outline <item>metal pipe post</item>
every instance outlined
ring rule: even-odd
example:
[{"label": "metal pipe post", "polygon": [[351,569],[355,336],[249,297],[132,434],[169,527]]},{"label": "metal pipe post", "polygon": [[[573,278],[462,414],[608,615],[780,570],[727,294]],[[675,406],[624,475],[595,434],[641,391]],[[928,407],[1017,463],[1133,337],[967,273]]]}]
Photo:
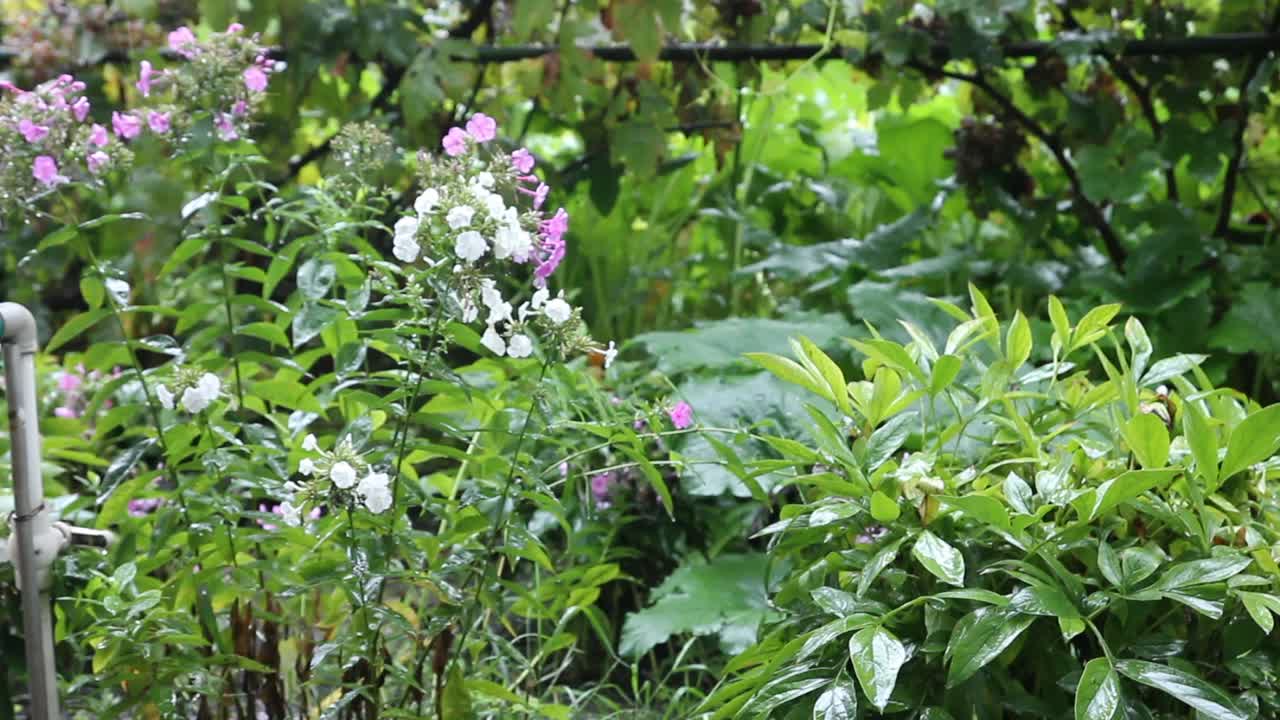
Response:
[{"label": "metal pipe post", "polygon": [[21,588],[26,656],[31,698],[30,717],[34,720],[56,720],[60,719],[53,641],[52,609],[49,595],[51,566],[64,536],[52,526],[49,512],[44,505],[36,397],[35,355],[37,349],[35,319],[24,306],[0,302],[0,342],[3,346],[9,416],[15,507],[12,530],[17,550],[11,558],[16,567]]}]

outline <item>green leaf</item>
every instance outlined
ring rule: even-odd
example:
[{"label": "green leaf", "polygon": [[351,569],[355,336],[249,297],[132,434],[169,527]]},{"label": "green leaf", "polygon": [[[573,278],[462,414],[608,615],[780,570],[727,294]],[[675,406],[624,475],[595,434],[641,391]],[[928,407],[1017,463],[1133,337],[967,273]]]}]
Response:
[{"label": "green leaf", "polygon": [[984,495],[973,494],[959,497],[943,496],[937,498],[944,504],[956,508],[985,525],[1007,531],[1011,529],[1011,521],[1007,510],[997,499]]},{"label": "green leaf", "polygon": [[960,587],[964,585],[965,566],[964,559],[960,552],[926,529],[919,536],[912,550],[913,556],[932,574],[947,583]]},{"label": "green leaf", "polygon": [[1248,714],[1237,707],[1229,695],[1220,688],[1188,672],[1151,662],[1135,660],[1122,660],[1116,663],[1116,669],[1123,675],[1135,681],[1166,693],[1195,709],[1200,715],[1208,720],[1247,720]]},{"label": "green leaf", "polygon": [[1119,715],[1121,699],[1119,677],[1106,658],[1096,658],[1087,663],[1077,686],[1075,696],[1075,720],[1113,720]]},{"label": "green leaf", "polygon": [[864,628],[850,638],[849,651],[858,681],[868,699],[875,708],[882,712],[887,705],[896,683],[898,674],[907,658],[905,646],[891,633],[881,626]]},{"label": "green leaf", "polygon": [[820,695],[815,702],[813,710],[813,720],[855,720],[857,708],[856,693],[853,683],[850,679],[842,677],[833,682],[831,686]]},{"label": "green leaf", "polygon": [[782,380],[805,388],[816,394],[832,400],[829,389],[825,383],[821,383],[802,366],[790,359],[769,353],[745,353],[747,357]]},{"label": "green leaf", "polygon": [[650,2],[642,0],[622,0],[613,4],[615,22],[621,30],[634,51],[638,62],[651,63],[657,60],[662,44],[662,29]]},{"label": "green leaf", "polygon": [[1020,311],[1016,311],[1014,318],[1008,329],[1006,339],[1006,359],[1012,369],[1016,370],[1029,358],[1032,348],[1032,335],[1028,320]]},{"label": "green leaf", "polygon": [[893,563],[897,556],[898,550],[906,538],[899,539],[881,548],[862,569],[856,593],[857,597],[862,597],[879,574]]},{"label": "green leaf", "polygon": [[1130,365],[1132,375],[1135,381],[1141,379],[1146,368],[1152,352],[1152,344],[1141,322],[1135,317],[1130,317],[1125,324],[1124,334],[1131,349],[1131,360]]},{"label": "green leaf", "polygon": [[1216,433],[1205,414],[1195,401],[1185,401],[1182,405],[1182,420],[1184,437],[1195,461],[1195,470],[1210,489],[1216,486],[1218,477],[1218,447]]},{"label": "green leaf", "polygon": [[808,338],[801,336],[798,340],[805,358],[816,368],[830,390],[830,397],[834,398],[837,406],[844,415],[852,415],[849,396],[844,376],[838,365]]},{"label": "green leaf", "polygon": [[937,395],[950,386],[961,370],[963,363],[962,359],[954,355],[940,355],[934,364],[929,384],[929,394]]},{"label": "green leaf", "polygon": [[63,325],[50,339],[44,348],[45,352],[52,352],[64,345],[112,314],[111,310],[107,308],[98,308],[76,316]]},{"label": "green leaf", "polygon": [[333,263],[319,258],[309,258],[298,268],[297,281],[298,289],[307,300],[320,300],[327,296],[336,279],[337,269]]},{"label": "green leaf", "polygon": [[1118,304],[1109,304],[1097,307],[1091,310],[1082,318],[1073,331],[1071,342],[1068,351],[1072,351],[1085,346],[1098,340],[1103,337],[1110,322],[1122,307]]},{"label": "green leaf", "polygon": [[1052,338],[1052,343],[1055,349],[1055,354],[1061,349],[1068,347],[1071,335],[1071,326],[1066,312],[1060,300],[1055,296],[1050,296],[1048,304],[1050,317],[1054,331]]},{"label": "green leaf", "polygon": [[1224,581],[1244,571],[1252,562],[1252,558],[1245,556],[1232,556],[1230,557],[1218,557],[1175,564],[1163,573],[1150,588],[1157,590],[1171,590],[1220,582]]},{"label": "green leaf", "polygon": [[275,325],[265,322],[253,322],[237,328],[236,333],[260,339],[286,349],[290,349],[288,337],[282,329]]},{"label": "green leaf", "polygon": [[1107,481],[1097,488],[1095,503],[1089,515],[1090,520],[1097,518],[1102,514],[1124,503],[1134,499],[1151,489],[1162,486],[1179,473],[1178,469],[1161,469],[1159,470],[1133,470]]},{"label": "green leaf", "polygon": [[1099,544],[1098,551],[1098,566],[1103,575],[1113,586],[1120,587],[1125,584],[1120,562],[1114,551],[1104,538]]},{"label": "green leaf", "polygon": [[992,607],[982,607],[961,619],[953,631],[946,653],[951,660],[946,686],[952,687],[966,680],[998,656],[1024,631],[1031,625],[1035,618],[1008,608]]},{"label": "green leaf", "polygon": [[1236,473],[1272,456],[1280,446],[1280,402],[1254,412],[1238,424],[1229,437],[1226,456],[1223,461],[1219,478],[1224,481]]},{"label": "green leaf", "polygon": [[1237,593],[1250,616],[1266,635],[1270,634],[1274,627],[1274,619],[1271,613],[1280,614],[1280,597],[1259,593],[1241,591]]},{"label": "green leaf", "polygon": [[901,511],[898,502],[891,498],[881,491],[877,490],[872,494],[870,502],[870,511],[873,518],[882,523],[890,523],[897,519],[900,515]]},{"label": "green leaf", "polygon": [[1123,434],[1130,448],[1144,469],[1161,468],[1167,464],[1169,454],[1170,440],[1167,428],[1163,421],[1153,414],[1147,413],[1139,413],[1130,419],[1123,429]]},{"label": "green leaf", "polygon": [[472,708],[471,699],[463,677],[461,663],[455,662],[451,666],[447,674],[441,700],[441,708],[442,720],[472,720],[475,716]]},{"label": "green leaf", "polygon": [[849,340],[849,344],[865,355],[887,366],[904,371],[915,377],[921,382],[927,384],[929,379],[903,346],[888,340],[874,339],[865,341]]},{"label": "green leaf", "polygon": [[1003,484],[1003,493],[1010,506],[1016,511],[1022,514],[1032,514],[1033,491],[1028,483],[1015,473],[1010,472]]}]

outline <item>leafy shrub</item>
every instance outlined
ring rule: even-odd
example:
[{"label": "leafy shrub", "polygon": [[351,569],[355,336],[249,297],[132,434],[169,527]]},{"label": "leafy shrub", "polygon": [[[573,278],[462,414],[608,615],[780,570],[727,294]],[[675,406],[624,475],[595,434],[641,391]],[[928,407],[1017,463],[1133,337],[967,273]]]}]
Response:
[{"label": "leafy shrub", "polygon": [[1112,328],[1118,305],[1097,307],[1072,324],[1056,298],[1050,298],[1050,322],[1033,324],[1019,313],[1002,328],[982,293],[971,287],[972,311],[934,301],[958,322],[942,343],[904,322],[913,339],[904,345],[877,337],[851,343],[862,356],[862,380],[848,383],[839,365],[806,339],[794,341],[795,359],[759,353],[755,361],[839,408],[839,420],[811,404],[813,443],[773,438],[780,459],[751,464],[789,472],[794,498],[763,531],[774,566],[788,567],[771,598],[781,616],[754,647],[735,658],[704,708],[711,717],[850,718],[909,712],[919,718],[1068,717],[1086,720],[1196,716],[1224,720],[1272,716],[1280,710],[1280,653],[1269,639],[1280,610],[1280,536],[1273,476],[1280,467],[1280,406],[1259,408],[1238,392],[1213,387],[1198,366],[1203,357],[1181,355],[1152,363],[1152,347],[1139,321]]}]

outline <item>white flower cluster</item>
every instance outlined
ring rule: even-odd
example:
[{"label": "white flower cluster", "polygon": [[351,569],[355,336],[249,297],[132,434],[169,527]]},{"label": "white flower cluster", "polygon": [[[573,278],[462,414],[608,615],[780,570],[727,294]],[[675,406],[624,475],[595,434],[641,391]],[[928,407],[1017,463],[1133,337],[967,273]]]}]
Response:
[{"label": "white flower cluster", "polygon": [[[379,514],[389,509],[393,503],[389,474],[373,471],[354,449],[350,437],[344,438],[332,452],[321,450],[314,434],[307,434],[302,442],[301,449],[316,456],[303,458],[299,464],[299,472],[322,482],[326,480],[337,490],[351,492],[371,512]],[[290,518],[297,518],[301,508],[305,503],[297,502],[298,492],[294,497],[281,506],[287,523],[297,525]],[[311,491],[320,492],[324,487],[312,485]]]},{"label": "white flower cluster", "polygon": [[[468,265],[473,265],[491,251],[495,259],[525,263],[530,260],[534,251],[534,234],[523,225],[518,207],[507,205],[503,196],[493,190],[498,178],[485,169],[461,185],[426,188],[414,202],[415,215],[403,217],[394,225],[393,255],[404,263],[415,263],[422,253],[421,234],[446,238],[445,246],[450,247],[457,259]],[[437,261],[427,258],[428,264],[434,265]]]},{"label": "white flower cluster", "polygon": [[173,409],[176,401],[188,413],[197,414],[206,409],[221,393],[222,385],[219,377],[208,372],[195,376],[189,371],[180,371],[172,390],[168,386],[163,384],[156,387],[156,396],[164,409]]}]

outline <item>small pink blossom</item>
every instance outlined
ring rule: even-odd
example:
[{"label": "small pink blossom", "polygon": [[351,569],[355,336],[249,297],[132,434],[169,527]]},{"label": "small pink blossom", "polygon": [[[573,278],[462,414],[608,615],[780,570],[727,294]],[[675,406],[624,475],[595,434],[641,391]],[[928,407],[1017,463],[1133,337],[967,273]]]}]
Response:
[{"label": "small pink blossom", "polygon": [[545,183],[540,183],[534,192],[533,206],[535,210],[540,209],[545,202],[550,189]]},{"label": "small pink blossom", "polygon": [[71,393],[76,391],[82,386],[83,382],[82,376],[73,372],[64,372],[58,378],[57,384],[60,391],[64,393]]},{"label": "small pink blossom", "polygon": [[479,143],[485,143],[495,138],[497,126],[496,121],[492,118],[482,113],[479,113],[471,118],[466,124],[466,133]]},{"label": "small pink blossom", "polygon": [[54,415],[57,417],[70,419],[79,417],[79,413],[73,408],[69,406],[60,406],[54,409]]},{"label": "small pink blossom", "polygon": [[85,97],[81,96],[72,104],[71,109],[77,122],[84,122],[90,112],[91,106],[90,101]]},{"label": "small pink blossom", "polygon": [[456,157],[466,152],[467,146],[467,135],[461,128],[453,127],[447,133],[442,142],[446,154],[451,157]]},{"label": "small pink blossom", "polygon": [[540,231],[543,236],[548,242],[555,243],[560,242],[563,236],[568,229],[568,225],[569,217],[564,208],[559,208],[553,217],[540,223]]},{"label": "small pink blossom", "polygon": [[244,30],[244,26],[240,23],[236,22],[232,22],[226,29],[225,34],[236,34],[241,32]]},{"label": "small pink blossom", "polygon": [[137,137],[140,133],[142,129],[142,123],[140,119],[129,113],[112,112],[112,122],[115,133],[122,138],[127,139],[132,139]]},{"label": "small pink blossom", "polygon": [[101,151],[95,151],[87,156],[87,165],[90,172],[95,175],[99,174],[104,166],[109,162],[109,156],[105,153]]},{"label": "small pink blossom", "polygon": [[0,89],[15,93],[16,94],[23,94],[25,91],[13,84],[12,82],[0,80]]},{"label": "small pink blossom", "polygon": [[253,92],[261,92],[266,90],[268,83],[268,76],[261,68],[255,65],[245,69],[243,73],[243,79],[246,87]]},{"label": "small pink blossom", "polygon": [[165,112],[151,111],[148,115],[148,125],[152,132],[163,135],[168,133],[171,128],[169,113]]},{"label": "small pink blossom", "polygon": [[609,507],[609,495],[611,487],[615,479],[612,473],[601,473],[592,477],[590,481],[591,491],[597,508],[605,508]]},{"label": "small pink blossom", "polygon": [[232,114],[236,116],[243,116],[247,114],[248,110],[248,105],[245,100],[241,99],[234,104],[232,108]]},{"label": "small pink blossom", "polygon": [[128,514],[134,518],[144,517],[153,511],[163,503],[163,499],[159,498],[140,498],[128,501]]},{"label": "small pink blossom", "polygon": [[193,58],[198,52],[196,45],[197,40],[192,31],[184,26],[176,29],[168,34],[168,45],[170,49],[187,59]]},{"label": "small pink blossom", "polygon": [[18,124],[19,131],[28,143],[35,143],[40,141],[46,137],[49,131],[47,126],[37,124],[24,117]]},{"label": "small pink blossom", "polygon": [[59,174],[59,169],[55,160],[51,157],[47,155],[41,155],[36,157],[33,163],[32,173],[34,178],[41,183],[47,186],[54,186],[69,181],[66,177]]},{"label": "small pink blossom", "polygon": [[525,148],[521,148],[512,153],[511,158],[512,165],[518,172],[527,174],[531,172],[535,166],[535,159],[531,153]]},{"label": "small pink blossom", "polygon": [[98,147],[103,147],[107,145],[109,141],[109,136],[106,128],[99,124],[94,123],[92,127],[89,136],[89,143]]},{"label": "small pink blossom", "polygon": [[145,97],[149,96],[151,89],[151,77],[153,73],[152,65],[149,61],[143,60],[140,64],[139,80],[137,81],[136,86],[139,91]]},{"label": "small pink blossom", "polygon": [[230,141],[238,139],[239,135],[234,123],[230,115],[223,113],[218,113],[215,117],[214,124],[221,140]]},{"label": "small pink blossom", "polygon": [[692,423],[692,416],[693,412],[691,407],[686,401],[680,401],[668,410],[669,417],[676,429],[682,430],[688,428]]}]

